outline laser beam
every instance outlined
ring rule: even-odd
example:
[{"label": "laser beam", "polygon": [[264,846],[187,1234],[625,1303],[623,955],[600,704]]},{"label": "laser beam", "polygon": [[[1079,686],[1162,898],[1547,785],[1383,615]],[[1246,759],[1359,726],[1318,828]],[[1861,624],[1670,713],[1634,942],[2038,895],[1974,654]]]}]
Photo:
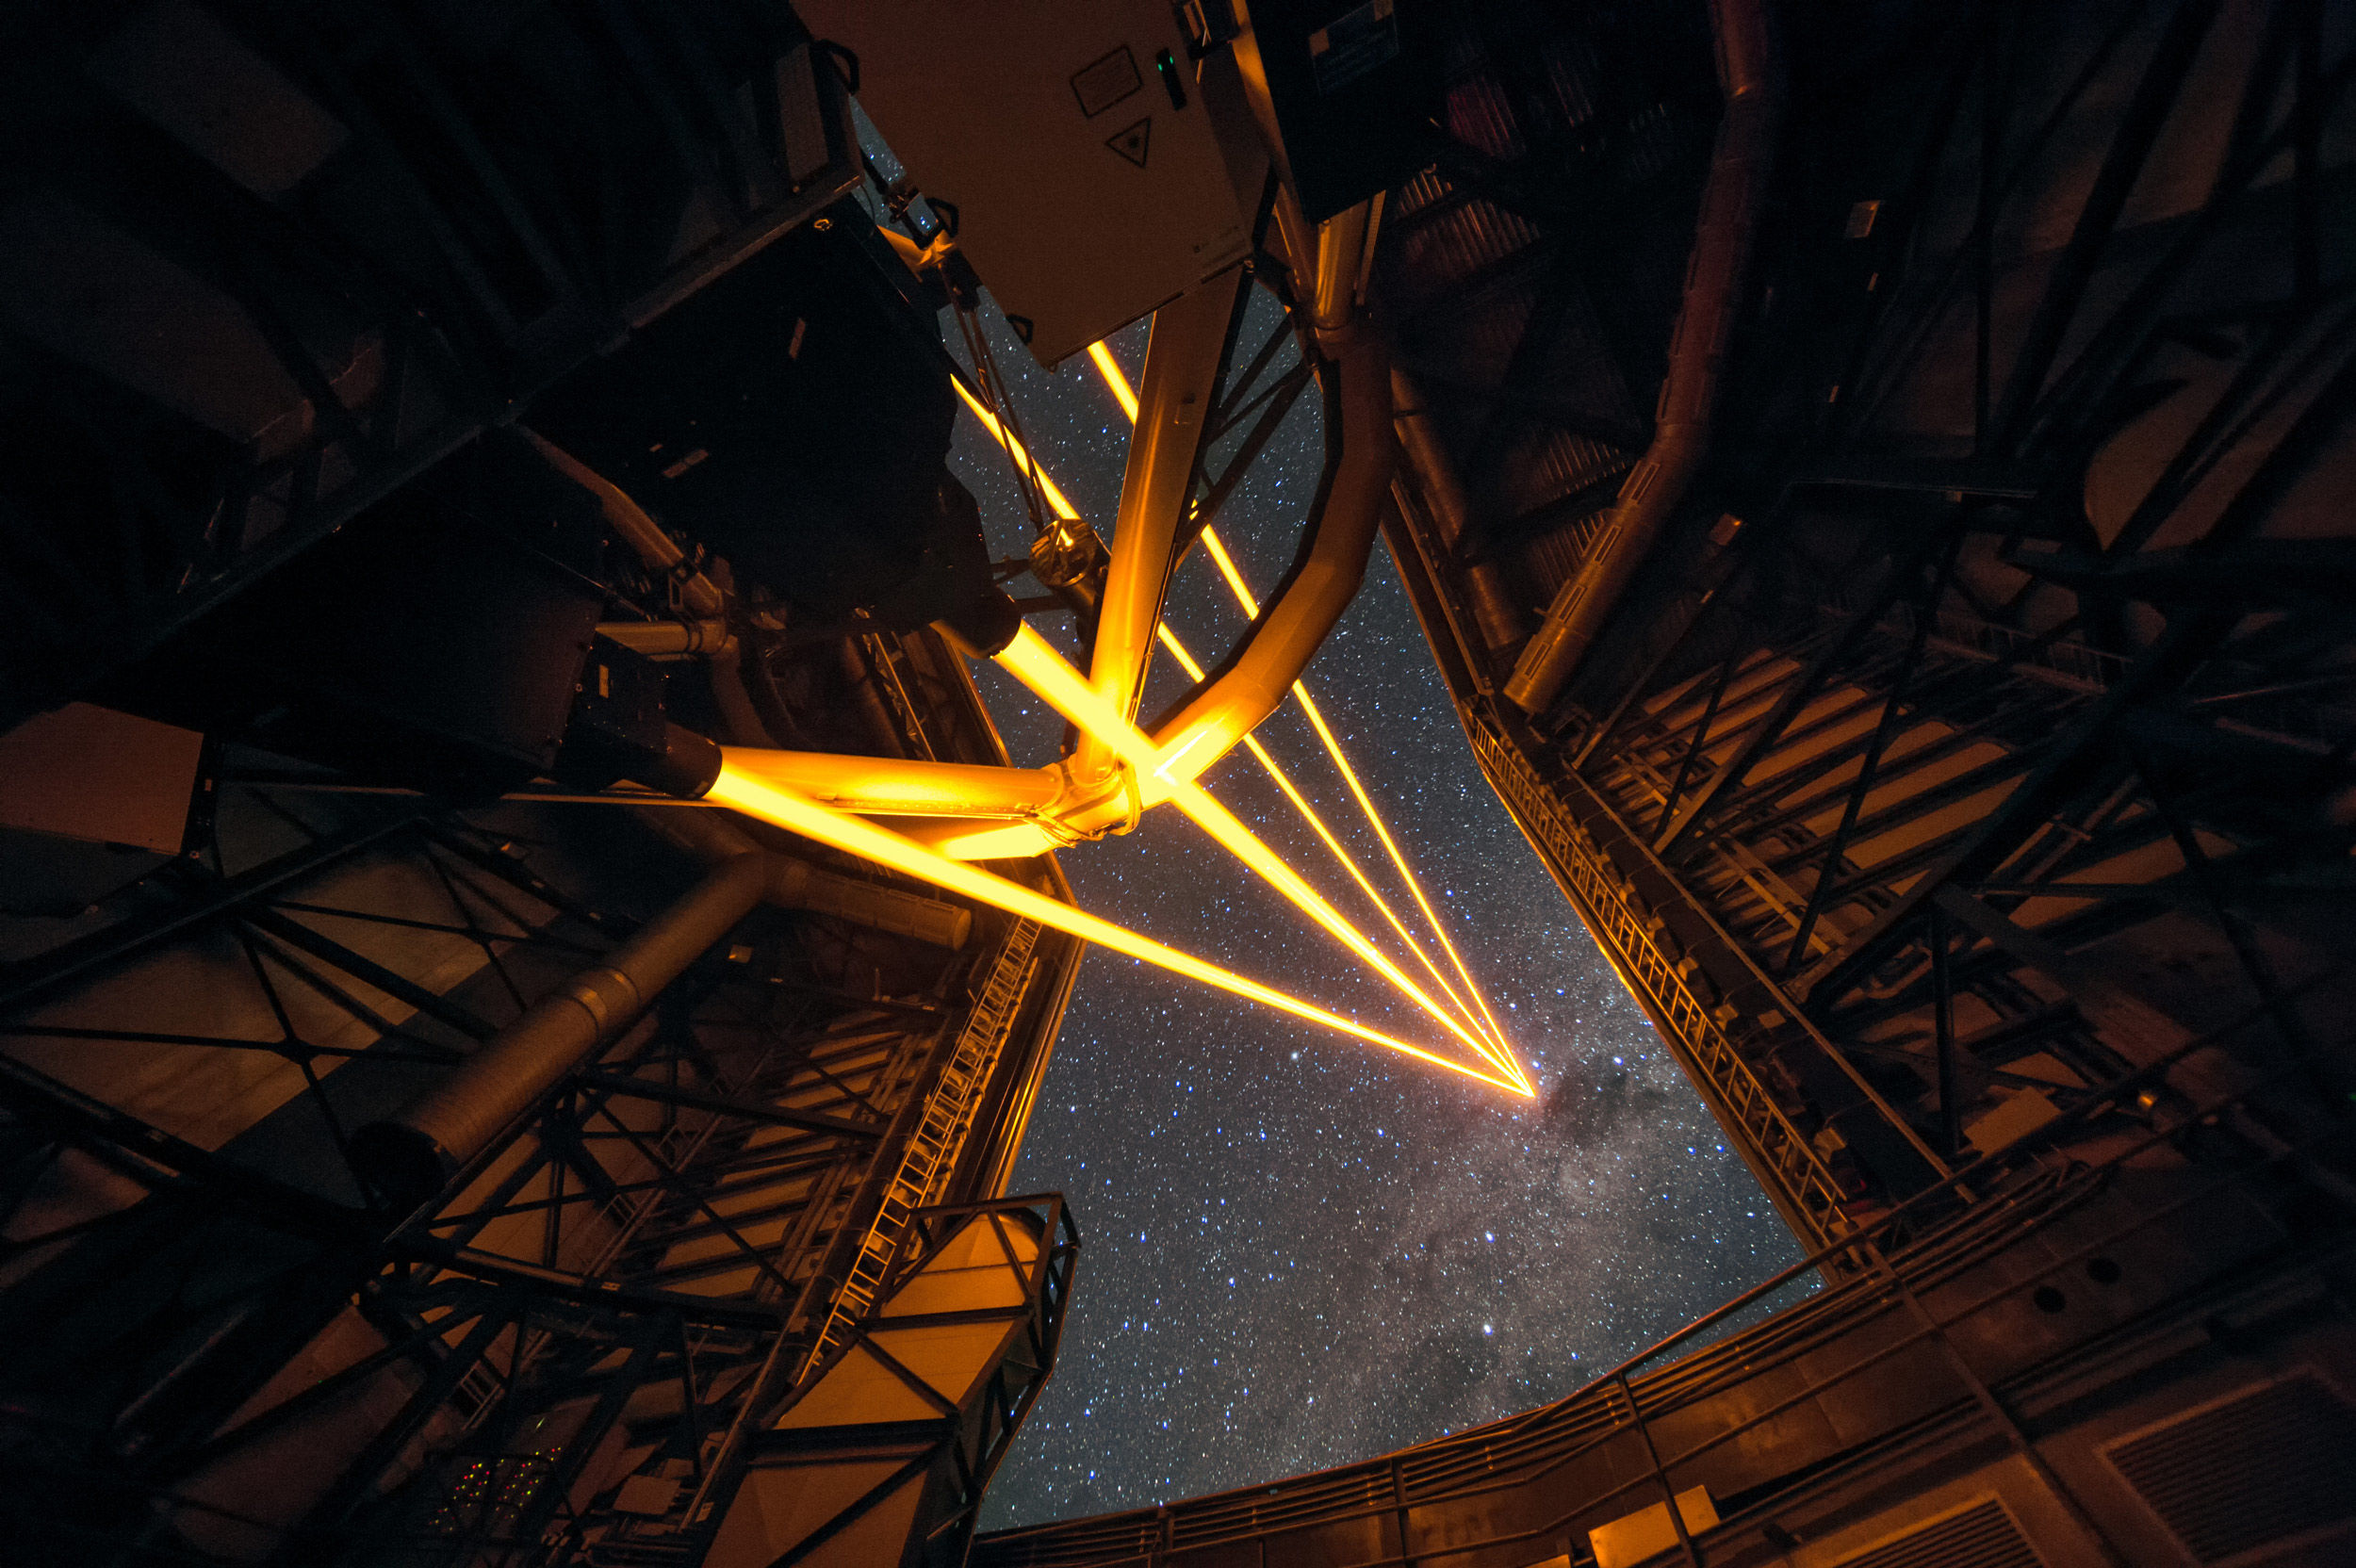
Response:
[{"label": "laser beam", "polygon": [[[1132,763],[1141,779],[1152,780],[1153,792],[1172,798],[1181,810],[1480,1055],[1507,1073],[1520,1092],[1528,1092],[1527,1080],[1495,1023],[1466,1006],[1410,938],[1409,945],[1461,1011],[1463,1021],[1439,1005],[1247,828],[1190,780],[1173,780],[1163,771],[1173,759],[1160,757],[1128,721],[1103,702],[1027,625],[1013,646],[997,656],[1017,677]],[[1021,444],[963,384],[952,379],[959,396],[1061,516],[1077,517],[1076,511]],[[1034,675],[1054,684],[1059,672],[1077,685],[1066,694],[1102,710],[1096,725],[1080,718],[1007,661],[1010,653],[1028,664]],[[1134,396],[1107,350],[1090,356],[1133,417]],[[1297,792],[1288,791],[1323,835],[1325,831]],[[1396,928],[1405,929],[1377,893],[1376,903]]]},{"label": "laser beam", "polygon": [[[1296,681],[1293,693],[1360,808],[1481,1012],[1486,1022],[1503,1044],[1503,1034],[1457,950],[1357,775],[1345,757],[1337,739],[1303,684]],[[1238,566],[1212,529],[1206,526],[1202,534],[1203,542],[1246,615],[1256,618],[1259,606]],[[1509,1070],[1520,1075],[1517,1066]]]},{"label": "laser beam", "polygon": [[1186,953],[968,863],[952,859],[865,820],[828,808],[807,795],[737,769],[725,760],[707,797],[785,829],[1185,976],[1525,1098],[1533,1097],[1528,1088],[1394,1037]]},{"label": "laser beam", "polygon": [[[1390,906],[1356,861],[1255,735],[1245,735],[1244,744],[1387,923],[1407,948],[1423,966],[1464,1020],[1480,1031],[1481,1022]],[[1204,670],[1166,624],[1157,627],[1157,636],[1168,652],[1193,679],[1202,680]],[[1509,1074],[1518,1076],[1518,1070],[1508,1060],[1498,1060],[1499,1037],[1482,1054]]]},{"label": "laser beam", "polygon": [[953,376],[951,384],[959,397],[993,437],[1012,457],[1019,469],[1033,479],[1058,517],[1076,520],[1080,515],[1057,486],[1034,462],[1021,442],[1013,437],[1001,422],[966,386],[961,379]]},{"label": "laser beam", "polygon": [[1138,400],[1120,368],[1105,342],[1100,341],[1090,346],[1088,353],[1133,425],[1138,414]]},{"label": "laser beam", "polygon": [[[1464,1014],[1493,1038],[1502,1054],[1497,1065],[1518,1079],[1527,1081],[1493,1012],[1401,851],[1304,684],[1297,681],[1291,689],[1324,747],[1479,1011],[1478,1021],[1468,1007]],[[1240,569],[1212,526],[1206,523],[1199,537],[1247,618],[1257,618],[1260,605]],[[1100,341],[1089,350],[1092,364],[1132,423],[1137,419],[1137,400],[1105,342]],[[1341,857],[1349,871],[1440,985],[1462,1008],[1463,1002],[1405,930],[1403,924],[1347,857]],[[1340,850],[1324,825],[1252,737],[1246,742],[1320,836],[1340,856]],[[1203,673],[1182,651],[1165,625],[1156,630],[1196,681]]]},{"label": "laser beam", "polygon": [[[1434,1001],[1237,819],[1192,780],[1164,777],[1162,786],[1179,809],[1380,973],[1481,1056],[1490,1060],[1485,1041]],[[1121,757],[1141,777],[1153,776],[1162,757],[1152,743],[1104,698],[1026,622],[1008,645],[994,656],[999,663],[1066,717]]]}]

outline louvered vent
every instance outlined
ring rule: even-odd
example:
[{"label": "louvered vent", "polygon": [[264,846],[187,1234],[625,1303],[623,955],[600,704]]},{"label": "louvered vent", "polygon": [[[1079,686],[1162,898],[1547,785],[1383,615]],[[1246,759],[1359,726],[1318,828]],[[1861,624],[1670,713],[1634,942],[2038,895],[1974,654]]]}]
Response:
[{"label": "louvered vent", "polygon": [[1838,1568],[2043,1568],[2043,1562],[2002,1504],[1993,1497],[1873,1545],[1857,1556],[1842,1560]]},{"label": "louvered vent", "polygon": [[2118,1441],[2104,1449],[2107,1459],[2201,1563],[2213,1563],[2273,1542],[2356,1519],[2356,1410],[2312,1372],[2255,1388]]}]

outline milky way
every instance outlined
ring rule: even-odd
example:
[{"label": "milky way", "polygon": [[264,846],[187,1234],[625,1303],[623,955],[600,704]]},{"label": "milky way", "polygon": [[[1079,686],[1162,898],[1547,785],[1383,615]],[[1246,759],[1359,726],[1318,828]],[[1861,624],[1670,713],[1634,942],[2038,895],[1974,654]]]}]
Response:
[{"label": "milky way", "polygon": [[[1087,957],[1014,1176],[1014,1191],[1062,1190],[1072,1203],[1085,1245],[1058,1368],[989,1495],[985,1528],[1151,1504],[1366,1457],[1549,1400],[1800,1255],[1772,1209],[1479,773],[1391,562],[1379,550],[1366,588],[1312,665],[1308,678],[1541,1087],[1532,1105],[1098,951]],[[1131,836],[1083,846],[1061,857],[1081,905],[1416,1040],[1435,1031],[1182,819],[1160,811]],[[1109,534],[1125,455],[1126,423],[1084,359],[1042,372],[987,311],[1033,449],[1084,514]],[[1262,592],[1289,562],[1322,453],[1315,397],[1302,400],[1219,525]],[[1317,883],[1338,893],[1343,878],[1240,751],[1205,781]],[[965,418],[952,464],[982,502],[996,556],[1022,553],[1030,536],[1004,456]],[[1168,620],[1208,664],[1243,626],[1206,561],[1189,559],[1172,587]],[[1289,705],[1260,733],[1338,826],[1351,811],[1311,732]],[[1061,723],[991,667],[976,671],[1018,762],[1053,758]],[[1163,660],[1145,705],[1150,715],[1183,684]],[[1142,327],[1114,342],[1133,378],[1144,354]],[[1244,339],[1247,352],[1274,315],[1261,307]],[[1382,852],[1363,831],[1352,848],[1371,867]],[[1071,648],[1064,616],[1040,625]]]}]

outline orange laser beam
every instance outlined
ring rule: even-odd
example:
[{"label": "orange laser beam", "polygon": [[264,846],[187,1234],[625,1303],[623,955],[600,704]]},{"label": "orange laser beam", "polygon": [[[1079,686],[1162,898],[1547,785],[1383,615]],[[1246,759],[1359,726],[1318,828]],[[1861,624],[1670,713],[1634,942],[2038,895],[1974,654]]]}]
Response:
[{"label": "orange laser beam", "polygon": [[1114,358],[1106,343],[1100,341],[1090,346],[1088,353],[1129,420],[1134,424],[1138,415],[1138,400]]},{"label": "orange laser beam", "polygon": [[725,762],[707,797],[778,826],[1190,978],[1511,1092],[1530,1097],[1523,1086],[1418,1047],[1183,952],[972,865],[949,858],[863,819],[831,808],[804,794],[738,771]]},{"label": "orange laser beam", "polygon": [[[1292,690],[1320,740],[1481,1013],[1480,1021],[1505,1054],[1499,1065],[1518,1079],[1526,1077],[1513,1057],[1502,1029],[1416,878],[1303,683],[1296,682]],[[1260,607],[1241,571],[1213,527],[1204,525],[1201,540],[1247,617],[1257,617]],[[1113,394],[1132,421],[1137,417],[1137,399],[1105,344],[1092,345],[1089,355]],[[1404,937],[1404,928],[1378,895],[1377,906]],[[1302,803],[1301,809],[1323,837],[1324,827]],[[1463,1005],[1434,967],[1433,977]],[[1197,681],[1202,673],[1180,654]],[[1175,641],[1160,630],[1175,653]],[[1410,945],[1422,959],[1422,951],[1409,939]],[[1289,797],[1295,792],[1280,777]]]},{"label": "orange laser beam", "polygon": [[1337,740],[1305,689],[1297,683],[1293,691],[1361,808],[1363,816],[1372,827],[1496,1039],[1505,1048],[1506,1059],[1498,1064],[1527,1086],[1527,1076],[1513,1056],[1503,1032],[1464,960],[1359,778],[1342,752]]},{"label": "orange laser beam", "polygon": [[1075,519],[1080,515],[1057,486],[1034,462],[1023,446],[1006,430],[1000,420],[969,391],[962,381],[952,377],[952,384],[959,397],[992,436],[1013,458],[1019,469],[1034,479],[1058,517]]},{"label": "orange laser beam", "polygon": [[[1281,892],[1485,1060],[1489,1055],[1483,1039],[1436,1003],[1223,807],[1191,780],[1163,778],[1162,785],[1180,810]],[[1162,759],[1149,739],[1128,723],[1027,623],[995,657],[1000,663],[1062,714],[1106,744],[1143,776],[1153,776]]]},{"label": "orange laser beam", "polygon": [[[1268,849],[1198,788],[1187,782],[1179,804],[1184,810],[1260,874],[1362,957],[1486,1059],[1502,1068],[1527,1093],[1527,1080],[1477,991],[1474,1000],[1481,1013],[1468,1009],[1411,936],[1407,944],[1459,1009],[1470,1031],[1443,1010],[1399,971]],[[960,398],[1023,471],[1035,478],[1051,505],[1064,517],[1078,515],[1065,496],[997,418],[968,391],[961,382],[952,381]],[[1107,348],[1102,343],[1092,346],[1090,357],[1132,421],[1136,416],[1136,397]],[[1254,615],[1258,609],[1223,546],[1205,529],[1212,549],[1234,589]],[[1338,845],[1296,791],[1286,788],[1286,792],[1311,819],[1312,825],[1338,854]],[[1396,929],[1405,936],[1404,926],[1379,894],[1373,894],[1378,906]],[[1165,790],[1174,782],[1150,767],[1140,770]],[[1372,894],[1372,889],[1353,864],[1345,858],[1346,866]],[[1430,906],[1418,891],[1418,902],[1431,919]],[[1166,625],[1157,625],[1157,632],[1166,638],[1170,637]],[[1266,760],[1266,752],[1254,743],[1253,750]],[[1122,728],[1136,732],[1122,721]],[[1456,966],[1463,974],[1461,958]],[[1487,1037],[1494,1037],[1494,1050]]]},{"label": "orange laser beam", "polygon": [[1241,574],[1240,570],[1212,527],[1206,524],[1200,537],[1248,618],[1256,618],[1259,612],[1259,605]]},{"label": "orange laser beam", "polygon": [[[1407,947],[1427,971],[1462,1018],[1480,1031],[1481,1021],[1350,855],[1281,766],[1254,735],[1244,736],[1245,745]],[[1165,623],[1156,627],[1158,640],[1191,678],[1202,680],[1203,669]],[[1517,1068],[1509,1060],[1498,1060],[1501,1037],[1483,1049],[1483,1054],[1510,1075],[1519,1076]]]}]

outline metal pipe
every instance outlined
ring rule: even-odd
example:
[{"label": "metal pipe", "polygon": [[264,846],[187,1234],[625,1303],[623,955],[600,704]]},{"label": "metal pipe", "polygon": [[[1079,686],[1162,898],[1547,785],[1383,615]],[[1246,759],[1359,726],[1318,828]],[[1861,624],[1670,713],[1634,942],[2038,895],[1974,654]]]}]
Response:
[{"label": "metal pipe", "polygon": [[539,453],[555,468],[597,496],[608,526],[638,553],[650,570],[678,581],[681,604],[696,617],[714,617],[724,613],[725,597],[704,574],[688,569],[684,552],[632,498],[589,466],[532,431],[518,427]]},{"label": "metal pipe", "polygon": [[555,1086],[631,1029],[658,995],[761,903],[838,916],[870,927],[956,950],[971,939],[971,910],[910,892],[834,874],[798,859],[760,851],[728,825],[695,812],[668,825],[669,835],[727,855],[692,890],[608,957],[543,997],[425,1093],[388,1119],[363,1126],[352,1137],[352,1160],[385,1200],[404,1209],[425,1202]]},{"label": "metal pipe", "polygon": [[[1442,544],[1458,561],[1480,542],[1474,532],[1470,502],[1453,460],[1442,443],[1420,391],[1405,370],[1393,368],[1394,422],[1402,454],[1439,529]],[[1526,624],[1494,561],[1484,559],[1463,565],[1463,575],[1478,631],[1486,649],[1494,655],[1524,642]]]},{"label": "metal pipe", "polygon": [[[1201,444],[1214,399],[1226,332],[1235,301],[1236,279],[1223,274],[1188,291],[1154,313],[1138,396],[1139,414],[1133,432],[1100,609],[1090,667],[1090,685],[1127,718],[1137,711],[1180,529],[1186,514]],[[1095,778],[1111,773],[1117,764],[1103,743],[1084,736],[1073,768],[1078,777]]]},{"label": "metal pipe", "polygon": [[[707,657],[708,683],[723,727],[723,734],[739,743],[775,743],[779,737],[774,735],[754,705],[744,668],[745,649],[738,638],[726,637]],[[698,622],[702,626],[726,626],[722,621]]]},{"label": "metal pipe", "polygon": [[[866,927],[906,937],[954,951],[962,949],[971,937],[972,911],[924,893],[835,874],[785,857],[768,857],[803,870],[774,876],[765,899],[774,906],[838,916]],[[663,812],[641,810],[640,818],[661,836],[716,868],[745,856],[769,856],[724,812]],[[759,753],[728,747],[736,767]]]},{"label": "metal pipe", "polygon": [[[1317,229],[1307,219],[1293,189],[1287,171],[1279,187],[1272,215],[1275,237],[1296,302],[1305,300],[1313,293],[1317,252]],[[1252,94],[1255,106],[1263,100],[1264,94]]]},{"label": "metal pipe", "polygon": [[600,623],[597,628],[597,634],[649,658],[711,657],[728,649],[733,642],[726,620],[717,616],[683,622],[665,620],[639,622]]},{"label": "metal pipe", "polygon": [[710,873],[694,890],[612,955],[607,964],[586,970],[535,1003],[427,1092],[389,1119],[362,1127],[352,1137],[352,1160],[386,1200],[404,1210],[425,1201],[557,1084],[633,1025],[650,1001],[749,913],[770,890],[781,866],[806,864],[749,854],[732,858]]},{"label": "metal pipe", "polygon": [[1317,226],[1310,308],[1312,329],[1321,351],[1331,357],[1344,351],[1358,323],[1357,290],[1367,251],[1372,203],[1358,204]]},{"label": "metal pipe", "polygon": [[921,816],[1021,820],[1045,812],[1063,792],[1064,780],[1055,770],[727,746],[722,751],[728,764],[750,776],[789,788],[837,808],[863,815]]},{"label": "metal pipe", "polygon": [[1294,565],[1235,649],[1204,685],[1155,727],[1153,738],[1169,758],[1161,771],[1172,780],[1191,779],[1209,767],[1276,710],[1361,586],[1396,464],[1388,355],[1373,334],[1362,334],[1333,365],[1342,456]]},{"label": "metal pipe", "polygon": [[1580,566],[1558,592],[1544,623],[1522,652],[1504,694],[1527,712],[1542,715],[1561,694],[1687,491],[1708,454],[1712,416],[1757,224],[1770,177],[1783,88],[1761,0],[1710,0],[1725,110],[1701,203],[1682,310],[1671,347],[1651,447],[1625,482],[1612,515]]}]

